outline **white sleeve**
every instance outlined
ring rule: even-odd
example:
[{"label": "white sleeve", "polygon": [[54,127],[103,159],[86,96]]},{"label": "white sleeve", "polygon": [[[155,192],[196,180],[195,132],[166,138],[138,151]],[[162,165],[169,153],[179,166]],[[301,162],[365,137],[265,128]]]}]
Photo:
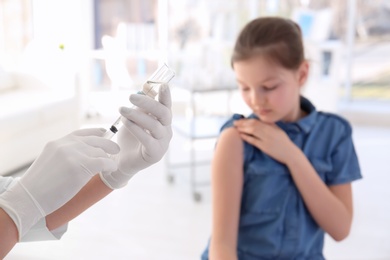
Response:
[{"label": "white sleeve", "polygon": [[50,231],[47,229],[46,224],[45,218],[41,218],[21,239],[21,242],[37,241],[52,240],[59,240],[62,236],[67,230],[68,225],[66,224],[54,230]]},{"label": "white sleeve", "polygon": [[6,191],[9,186],[10,188],[10,184],[14,182],[15,180],[14,178],[10,177],[8,177],[0,176],[0,194]]},{"label": "white sleeve", "polygon": [[[63,234],[67,231],[67,227],[68,225],[66,224],[54,230],[50,231],[47,229],[46,224],[45,218],[43,218],[37,223],[22,237],[21,242],[33,241],[52,240],[57,240],[61,238]],[[7,190],[10,187],[15,183],[17,179],[10,177],[8,177],[0,176],[0,194]]]}]

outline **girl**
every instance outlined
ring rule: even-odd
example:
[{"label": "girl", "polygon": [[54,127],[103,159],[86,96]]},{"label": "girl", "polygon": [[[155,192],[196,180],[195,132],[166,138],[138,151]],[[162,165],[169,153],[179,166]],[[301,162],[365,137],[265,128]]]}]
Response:
[{"label": "girl", "polygon": [[325,259],[322,252],[325,232],[338,242],[349,235],[353,215],[351,182],[361,178],[360,170],[351,135],[351,126],[347,121],[336,115],[317,111],[310,101],[300,95],[300,90],[307,80],[310,65],[304,58],[304,53],[301,32],[299,26],[291,20],[274,17],[265,17],[251,21],[241,32],[235,45],[231,61],[243,99],[253,112],[247,119],[237,114],[223,126],[215,151],[212,167],[212,190],[213,204],[212,237],[201,259],[223,260],[236,259],[244,260],[265,259]]}]

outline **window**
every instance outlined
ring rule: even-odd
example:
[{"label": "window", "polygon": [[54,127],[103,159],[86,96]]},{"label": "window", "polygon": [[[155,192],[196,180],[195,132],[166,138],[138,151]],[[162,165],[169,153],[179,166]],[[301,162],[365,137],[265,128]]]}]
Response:
[{"label": "window", "polygon": [[0,51],[2,59],[0,61],[1,66],[13,68],[13,67],[17,66],[18,57],[32,38],[33,34],[32,23],[32,5],[30,0],[0,0]]}]

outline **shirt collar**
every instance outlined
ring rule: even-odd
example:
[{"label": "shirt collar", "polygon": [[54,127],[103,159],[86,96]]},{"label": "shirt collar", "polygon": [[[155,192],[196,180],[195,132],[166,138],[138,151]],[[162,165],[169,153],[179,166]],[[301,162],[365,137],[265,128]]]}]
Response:
[{"label": "shirt collar", "polygon": [[299,120],[295,122],[286,122],[280,121],[276,122],[277,125],[284,130],[288,132],[299,132],[299,129],[305,133],[308,134],[313,127],[315,123],[317,115],[317,113],[316,109],[312,103],[307,99],[302,96],[300,98],[300,105],[301,109],[308,113],[307,114],[307,115]]},{"label": "shirt collar", "polygon": [[306,133],[309,133],[315,124],[317,116],[317,111],[315,107],[309,100],[302,96],[300,98],[300,105],[302,109],[303,110],[308,113],[307,115],[296,122],[299,127]]},{"label": "shirt collar", "polygon": [[[309,133],[313,127],[316,121],[317,115],[317,111],[315,107],[309,100],[302,96],[300,98],[300,106],[306,113],[307,111],[307,115],[296,122],[289,122],[291,123],[280,121],[276,122],[277,125],[281,128],[286,131],[292,131],[294,132],[299,131],[300,128],[304,133]],[[254,118],[259,119],[255,114],[251,114],[248,118]]]}]

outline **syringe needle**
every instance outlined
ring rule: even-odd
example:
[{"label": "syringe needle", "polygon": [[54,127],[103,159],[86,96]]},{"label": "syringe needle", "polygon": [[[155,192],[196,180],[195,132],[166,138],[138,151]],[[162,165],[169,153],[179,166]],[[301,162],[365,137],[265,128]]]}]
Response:
[{"label": "syringe needle", "polygon": [[109,139],[111,139],[118,131],[122,125],[122,116],[119,116],[118,118],[104,134],[103,137]]}]

